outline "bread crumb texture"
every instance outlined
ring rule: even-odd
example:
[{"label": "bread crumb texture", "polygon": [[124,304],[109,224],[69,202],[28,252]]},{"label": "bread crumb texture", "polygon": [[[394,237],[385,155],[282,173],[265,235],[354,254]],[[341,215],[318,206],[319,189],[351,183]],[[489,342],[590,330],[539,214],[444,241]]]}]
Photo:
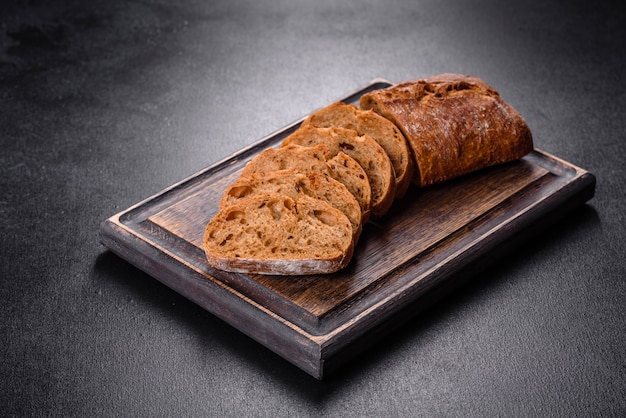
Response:
[{"label": "bread crumb texture", "polygon": [[243,199],[221,211],[210,221],[206,228],[204,240],[205,248],[209,262],[213,265],[226,270],[239,271],[245,265],[245,270],[269,274],[308,274],[332,272],[344,267],[352,255],[353,239],[352,226],[346,215],[322,200],[303,195],[295,199],[275,193],[265,193]]}]

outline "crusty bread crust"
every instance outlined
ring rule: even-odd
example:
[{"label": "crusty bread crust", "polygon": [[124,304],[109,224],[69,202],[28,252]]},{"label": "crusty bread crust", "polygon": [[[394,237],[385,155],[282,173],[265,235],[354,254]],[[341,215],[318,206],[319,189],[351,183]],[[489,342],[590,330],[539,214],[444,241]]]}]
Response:
[{"label": "crusty bread crust", "polygon": [[333,273],[345,267],[351,259],[354,247],[351,223],[343,213],[322,200],[302,195],[295,200],[283,195],[272,193],[265,193],[242,199],[226,208],[213,217],[206,227],[204,237],[204,247],[209,264],[215,268],[226,271],[278,275],[300,275]]},{"label": "crusty bread crust", "polygon": [[341,102],[336,102],[313,113],[305,119],[302,125],[311,125],[323,128],[339,127],[353,130],[359,135],[367,135],[374,139],[386,152],[393,166],[396,183],[396,198],[403,198],[411,182],[414,169],[414,163],[409,146],[404,136],[392,122],[371,110],[363,110],[354,105]]},{"label": "crusty bread crust", "polygon": [[454,74],[444,74],[402,83],[363,95],[360,100],[361,109],[371,109],[395,123],[405,136],[411,146],[417,165],[413,181],[418,186],[425,186],[450,179],[485,167],[518,159],[530,152],[533,148],[531,131],[521,115],[502,99],[496,90],[478,78]]},{"label": "crusty bread crust", "polygon": [[319,128],[307,123],[283,140],[282,146],[298,145],[306,147],[315,146],[321,144],[326,145],[333,156],[343,152],[358,162],[367,175],[371,188],[371,208],[372,216],[377,218],[386,214],[390,208],[395,198],[396,183],[393,167],[387,154],[381,146],[368,135],[358,135],[354,130],[337,127],[325,128]]}]

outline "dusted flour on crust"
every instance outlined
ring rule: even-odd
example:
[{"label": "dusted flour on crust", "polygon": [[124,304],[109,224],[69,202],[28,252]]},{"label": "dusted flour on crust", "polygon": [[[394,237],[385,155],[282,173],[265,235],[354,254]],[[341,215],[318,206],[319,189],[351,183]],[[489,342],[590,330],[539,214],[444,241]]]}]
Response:
[{"label": "dusted flour on crust", "polygon": [[450,179],[485,167],[519,159],[534,149],[531,131],[521,115],[502,99],[496,90],[478,78],[454,74],[443,74],[437,76],[406,82],[365,94],[360,98],[360,108],[371,109],[395,123],[409,141],[416,163],[416,168],[413,182],[419,186],[425,186]]}]

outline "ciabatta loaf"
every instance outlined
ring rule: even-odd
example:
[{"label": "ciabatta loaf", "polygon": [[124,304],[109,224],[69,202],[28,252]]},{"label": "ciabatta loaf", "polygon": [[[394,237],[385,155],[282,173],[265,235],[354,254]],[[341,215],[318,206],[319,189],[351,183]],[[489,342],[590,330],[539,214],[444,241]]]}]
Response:
[{"label": "ciabatta loaf", "polygon": [[261,194],[240,200],[217,213],[206,226],[204,237],[204,246],[209,264],[215,268],[226,271],[264,274],[297,275],[333,273],[347,265],[352,257],[354,245],[351,223],[342,212],[321,200],[302,195],[295,200],[281,194]]},{"label": "ciabatta loaf", "polygon": [[282,146],[298,145],[308,147],[322,144],[327,146],[333,156],[343,152],[358,162],[367,175],[371,188],[371,212],[374,217],[381,217],[389,210],[394,200],[396,185],[393,167],[389,158],[385,151],[377,142],[367,135],[358,135],[354,130],[336,127],[326,128],[319,128],[307,123],[283,140]]},{"label": "ciabatta loaf", "polygon": [[342,152],[333,156],[326,145],[322,144],[312,147],[305,147],[294,145],[284,147],[267,149],[257,155],[243,168],[241,176],[248,176],[256,173],[262,175],[279,170],[293,169],[306,174],[313,172],[318,172],[328,174],[334,179],[345,185],[360,205],[362,214],[362,223],[366,223],[369,219],[371,211],[371,187],[367,175],[361,166],[352,158]]},{"label": "ciabatta loaf", "polygon": [[518,159],[530,152],[534,148],[530,129],[520,114],[502,99],[496,90],[478,78],[454,74],[443,74],[437,76],[406,82],[365,94],[360,98],[360,108],[371,109],[395,123],[407,139],[415,157],[417,169],[414,176],[414,183],[421,187],[450,179],[485,167]]},{"label": "ciabatta loaf", "polygon": [[302,125],[311,125],[324,128],[337,127],[355,130],[358,135],[368,135],[382,147],[389,157],[393,166],[396,182],[396,199],[404,196],[411,182],[414,168],[414,162],[407,142],[400,130],[392,122],[371,110],[363,110],[354,105],[341,102],[336,102],[315,112],[305,119]]},{"label": "ciabatta loaf", "polygon": [[256,173],[248,176],[241,176],[226,189],[219,204],[219,209],[223,210],[237,202],[255,195],[267,193],[274,193],[289,197],[296,200],[303,194],[326,202],[346,215],[351,223],[355,242],[357,241],[362,229],[361,209],[357,200],[342,183],[332,178],[327,174],[316,172],[303,173],[292,169],[267,172],[263,174]]},{"label": "ciabatta loaf", "polygon": [[533,149],[532,135],[525,121],[493,88],[478,78],[452,74],[441,75],[407,82],[365,94],[360,99],[360,109],[352,105],[335,103],[309,116],[296,131],[284,139],[280,147],[267,149],[254,157],[243,169],[240,178],[232,183],[223,194],[218,212],[207,225],[204,236],[204,247],[210,265],[221,270],[246,273],[293,275],[334,273],[348,265],[363,226],[371,215],[378,217],[386,213],[396,197],[405,194],[410,181],[420,188],[493,165],[521,158]]}]

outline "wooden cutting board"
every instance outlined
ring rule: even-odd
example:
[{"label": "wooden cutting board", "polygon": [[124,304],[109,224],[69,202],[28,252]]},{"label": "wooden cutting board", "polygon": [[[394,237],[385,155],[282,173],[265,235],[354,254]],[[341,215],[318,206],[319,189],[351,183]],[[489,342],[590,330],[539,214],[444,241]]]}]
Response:
[{"label": "wooden cutting board", "polygon": [[[283,357],[314,377],[319,379],[389,332],[519,242],[522,238],[566,211],[592,198],[595,190],[595,177],[584,170],[538,149],[518,161],[487,169],[441,184],[421,189],[410,189],[405,199],[396,202],[388,216],[365,225],[351,264],[337,274],[313,276],[270,276],[229,273],[211,269],[205,258],[201,243],[205,225],[216,212],[218,203],[225,188],[238,177],[244,165],[264,149],[276,146],[300,125],[300,120],[161,192],[104,221],[100,229],[101,242],[112,251]],[[357,104],[360,96],[369,91],[390,86],[384,79],[374,81],[341,101]]]}]

